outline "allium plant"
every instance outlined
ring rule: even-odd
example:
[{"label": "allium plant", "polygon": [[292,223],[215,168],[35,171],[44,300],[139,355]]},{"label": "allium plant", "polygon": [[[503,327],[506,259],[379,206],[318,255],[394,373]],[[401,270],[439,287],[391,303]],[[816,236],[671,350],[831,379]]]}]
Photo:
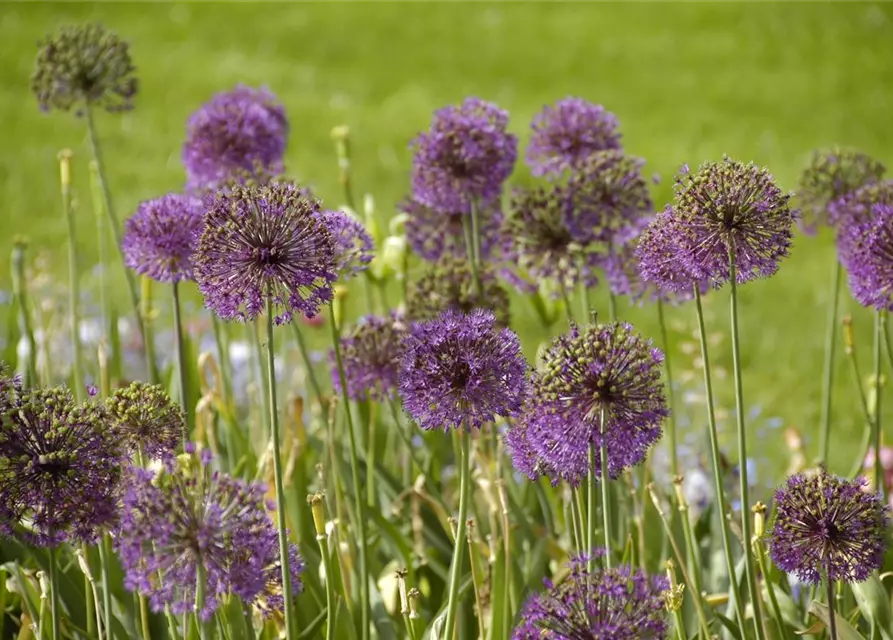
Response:
[{"label": "allium plant", "polygon": [[47,37],[39,43],[39,49],[31,79],[31,90],[36,96],[41,109],[46,111],[53,109],[64,111],[96,105],[110,111],[124,111],[132,108],[132,103],[139,86],[127,43],[99,24],[63,26],[56,34]]},{"label": "allium plant", "polygon": [[373,259],[375,249],[373,240],[361,222],[349,214],[342,211],[326,210],[320,214],[333,239],[336,269],[341,280],[346,280],[364,271]]},{"label": "allium plant", "polygon": [[187,125],[187,134],[182,153],[183,162],[187,175],[187,188],[192,191],[201,192],[214,189],[232,181],[240,182],[248,178],[260,178],[281,173],[289,128],[285,112],[275,95],[266,89],[256,89],[239,85],[234,90],[216,95],[191,116]]},{"label": "allium plant", "polygon": [[469,213],[474,202],[481,209],[500,195],[503,183],[511,173],[517,156],[517,137],[507,132],[508,114],[493,104],[476,98],[466,98],[461,105],[445,107],[435,112],[429,131],[418,135],[412,143],[413,155],[412,183],[413,197],[417,202],[440,211]]},{"label": "allium plant", "polygon": [[332,283],[337,279],[337,265],[334,240],[322,217],[318,213],[318,204],[292,183],[273,183],[268,185],[237,185],[208,199],[203,231],[194,259],[194,273],[207,306],[223,319],[251,320],[258,316],[268,300],[277,314],[275,320],[277,324],[288,322],[295,311],[313,317],[322,305],[332,299]]},{"label": "allium plant", "polygon": [[860,304],[882,311],[893,311],[893,205],[880,204],[873,206],[871,220],[859,220],[848,221],[847,228],[840,229],[841,235],[845,235],[851,240],[840,245],[840,261],[847,269],[850,288],[853,296]]},{"label": "allium plant", "polygon": [[133,382],[128,387],[116,390],[106,401],[106,405],[114,435],[123,449],[130,453],[141,453],[153,458],[162,458],[173,454],[180,444],[185,427],[185,416],[181,407],[174,403],[160,385],[152,385],[141,382]]},{"label": "allium plant", "polygon": [[141,203],[134,215],[126,221],[122,243],[122,249],[126,266],[159,282],[174,282],[193,279],[192,268],[192,257],[197,245],[203,226],[204,205],[200,199],[187,195],[169,194],[159,198]]},{"label": "allium plant", "polygon": [[858,242],[861,238],[861,233],[872,220],[877,205],[884,205],[893,206],[893,179],[865,185],[831,203],[829,207],[829,221],[837,228],[837,244],[839,254],[844,255],[854,251],[853,244]]},{"label": "allium plant", "polygon": [[829,206],[840,198],[855,191],[864,185],[880,181],[886,169],[882,163],[864,153],[850,149],[833,148],[814,152],[809,166],[800,176],[797,193],[797,198],[802,207],[802,225],[807,232],[814,233],[818,226],[828,224]]},{"label": "allium plant", "polygon": [[500,416],[513,416],[520,410],[525,395],[527,366],[521,353],[519,338],[511,330],[497,327],[493,312],[478,309],[466,314],[452,310],[444,311],[437,319],[412,325],[400,367],[399,390],[406,410],[421,427],[428,429],[478,428]]},{"label": "allium plant", "polygon": [[[441,211],[422,204],[411,198],[406,198],[399,205],[400,211],[406,214],[406,233],[407,239],[414,252],[426,261],[435,262],[445,257],[467,258],[464,226],[471,225],[470,215],[466,212]],[[495,199],[479,209],[478,216],[481,258],[486,261],[501,247],[504,241],[501,232],[503,217],[499,200]]]},{"label": "allium plant", "polygon": [[57,387],[46,389],[16,390],[0,416],[0,533],[20,538],[37,545],[52,546],[63,541],[93,541],[101,529],[112,521],[115,515],[117,489],[123,459],[114,435],[108,428],[106,415],[100,405],[92,403],[78,405],[67,388]]},{"label": "allium plant", "polygon": [[[125,586],[149,597],[153,610],[160,611],[167,607],[175,614],[190,612],[196,604],[197,579],[204,578],[204,597],[200,613],[202,620],[209,620],[226,594],[238,595],[245,603],[259,602],[265,612],[282,611],[283,603],[274,586],[281,581],[279,547],[276,528],[268,515],[264,485],[244,482],[211,469],[212,457],[207,449],[197,453],[190,443],[185,456],[167,458],[159,472],[136,468],[132,470],[125,486],[116,541],[125,576]],[[304,566],[295,546],[289,545],[293,595],[301,591],[300,575]]]},{"label": "allium plant", "polygon": [[[349,333],[340,339],[340,347],[349,398],[355,400],[383,400],[394,396],[398,384],[399,366],[405,347],[405,342],[409,328],[404,316],[393,311],[388,317],[366,316],[360,319]],[[337,366],[332,367],[333,387],[337,390],[342,389]],[[334,362],[334,353],[331,358]]]},{"label": "allium plant", "polygon": [[771,557],[778,567],[805,582],[815,584],[825,580],[853,583],[865,581],[873,571],[880,568],[888,545],[888,512],[880,495],[866,491],[866,481],[859,479],[851,481],[829,474],[822,469],[814,475],[798,474],[791,476],[775,493],[776,516],[769,538]]},{"label": "allium plant", "polygon": [[699,279],[700,273],[693,273],[686,259],[686,234],[684,224],[669,205],[665,210],[654,216],[636,241],[635,256],[638,263],[637,272],[643,281],[652,285],[657,289],[658,294],[664,298],[689,299],[693,294],[693,287],[697,284],[703,293],[707,284],[707,280]]},{"label": "allium plant", "polygon": [[534,119],[531,126],[532,133],[525,158],[535,176],[557,175],[569,170],[575,170],[596,152],[621,148],[621,136],[618,130],[618,118],[603,107],[579,98],[568,97],[544,108]]},{"label": "allium plant", "polygon": [[665,595],[670,586],[664,576],[649,576],[643,571],[625,565],[610,569],[592,568],[592,558],[603,557],[603,549],[592,554],[577,556],[570,561],[570,573],[557,585],[545,580],[546,590],[530,597],[524,605],[512,634],[512,640],[639,640],[643,638],[663,639],[667,637],[669,626],[666,620]]}]

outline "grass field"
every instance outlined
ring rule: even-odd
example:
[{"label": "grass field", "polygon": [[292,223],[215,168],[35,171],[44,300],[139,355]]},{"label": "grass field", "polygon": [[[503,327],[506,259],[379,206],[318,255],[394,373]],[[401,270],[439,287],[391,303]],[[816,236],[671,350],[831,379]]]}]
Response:
[{"label": "grass field", "polygon": [[[812,148],[837,143],[859,147],[893,166],[893,6],[869,4],[459,4],[370,4],[32,5],[7,3],[0,7],[0,120],[3,124],[0,165],[0,255],[7,256],[14,236],[27,235],[36,251],[48,250],[53,271],[65,275],[65,227],[59,202],[56,154],[62,146],[75,149],[84,287],[96,286],[89,276],[97,257],[86,179],[87,148],[84,123],[69,114],[41,114],[27,86],[38,38],[65,22],[99,20],[130,41],[142,85],[134,111],[124,116],[101,115],[98,122],[110,168],[112,188],[119,214],[126,217],[139,201],[183,186],[180,150],[187,116],[214,93],[241,83],[269,86],[287,106],[292,130],[287,162],[291,174],[308,183],[331,205],[341,201],[329,129],[342,123],[351,126],[357,187],[374,194],[382,216],[388,216],[408,188],[409,139],[429,122],[431,110],[473,94],[498,102],[512,114],[512,128],[524,142],[531,117],[546,103],[571,94],[602,103],[620,117],[627,150],[648,160],[648,169],[665,177],[654,193],[658,205],[669,197],[672,172],[683,162],[693,164],[727,155],[768,165],[783,185],[791,189]],[[741,293],[747,404],[804,432],[810,455],[815,453],[827,284],[834,255],[830,233],[814,238],[797,236],[794,253],[774,279],[747,285]],[[839,362],[832,467],[848,469],[862,428],[852,378],[842,357]],[[693,327],[691,310],[673,309],[674,357],[684,357]],[[870,363],[870,316],[844,297],[856,315],[863,369]],[[708,296],[711,330],[726,333],[727,290]],[[782,457],[783,441],[776,430],[760,441],[756,456]],[[652,309],[625,311],[648,331],[657,330]],[[730,353],[726,340],[713,350],[720,365],[729,368]],[[519,328],[536,326],[526,306],[516,306]],[[731,406],[731,379],[719,380],[721,402]],[[2,258],[0,289],[9,290],[8,261]],[[116,272],[113,293],[124,304],[123,278]],[[893,428],[893,411],[886,411],[887,433]],[[530,180],[520,163],[515,180]],[[537,347],[534,339],[526,339],[529,353]]]}]

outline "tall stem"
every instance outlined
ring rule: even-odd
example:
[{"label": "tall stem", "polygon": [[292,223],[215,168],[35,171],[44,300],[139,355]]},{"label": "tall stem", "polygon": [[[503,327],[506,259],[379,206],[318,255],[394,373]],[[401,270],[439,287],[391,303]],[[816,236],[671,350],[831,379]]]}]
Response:
[{"label": "tall stem", "polygon": [[605,568],[610,569],[612,565],[611,552],[612,554],[610,526],[611,524],[610,501],[609,488],[608,483],[609,477],[607,444],[606,423],[606,413],[603,408],[600,412],[600,425],[601,441],[600,445],[601,483],[602,514],[603,519],[605,550]]},{"label": "tall stem", "polygon": [[743,630],[745,626],[744,606],[741,599],[735,571],[735,561],[731,546],[731,536],[727,514],[727,503],[723,488],[716,421],[705,325],[699,287],[696,284],[693,288],[695,298],[700,346],[703,365],[708,423],[711,449],[711,456],[714,481],[714,490],[717,498],[718,512],[721,528],[721,536],[730,584],[730,591],[734,601],[739,628]]},{"label": "tall stem", "polygon": [[609,292],[609,321],[614,323],[617,319],[617,307],[616,298],[613,292]]},{"label": "tall stem", "polygon": [[476,227],[476,207],[472,204],[472,213],[471,220],[467,220],[463,215],[463,230],[465,241],[466,253],[472,273],[475,290],[480,296],[482,289],[478,265],[475,254],[476,254],[475,225]]},{"label": "tall stem", "polygon": [[842,269],[839,260],[835,260],[831,284],[831,303],[828,312],[828,322],[825,341],[825,357],[823,369],[821,419],[820,424],[820,460],[827,465],[830,445],[830,429],[833,385],[834,363],[838,325],[838,312]]},{"label": "tall stem", "polygon": [[49,563],[49,577],[51,597],[51,618],[52,640],[62,640],[60,628],[60,623],[61,607],[58,590],[58,581],[56,564],[58,556],[58,549],[54,546],[48,547]]},{"label": "tall stem", "polygon": [[657,301],[657,307],[661,336],[662,344],[664,351],[664,361],[667,386],[667,394],[670,411],[668,422],[668,436],[670,452],[670,464],[672,476],[679,475],[678,463],[677,440],[677,428],[676,414],[674,410],[674,386],[669,347],[668,332],[666,326],[664,312],[663,303],[659,298]]},{"label": "tall stem", "polygon": [[582,501],[580,497],[581,487],[570,487],[570,504],[571,526],[570,532],[573,544],[575,545],[578,552],[585,553],[586,551],[587,542],[583,532]]},{"label": "tall stem", "polygon": [[[597,491],[598,477],[595,470],[596,452],[596,446],[594,441],[591,440],[588,453],[587,512],[587,524],[585,536],[585,553],[589,554],[595,549],[595,537],[597,502]],[[606,539],[606,555],[607,553],[607,537]],[[590,567],[591,571],[595,567]]]},{"label": "tall stem", "polygon": [[[369,589],[369,571],[367,553],[366,529],[362,485],[359,470],[359,465],[356,438],[347,389],[347,384],[340,347],[340,331],[335,316],[333,306],[329,305],[330,322],[332,335],[333,348],[335,353],[347,425],[351,471],[352,475],[357,534],[358,539],[361,610],[361,624],[362,640],[368,640],[370,634],[371,612]],[[374,472],[368,468],[367,473]]]},{"label": "tall stem", "polygon": [[[83,375],[83,363],[80,345],[79,324],[79,301],[80,297],[78,260],[76,230],[71,199],[71,150],[64,150],[59,154],[60,164],[62,203],[68,230],[69,287],[69,319],[71,347],[73,351],[73,373],[72,380],[77,398],[82,401],[84,394]],[[93,618],[89,615],[88,620]]]},{"label": "tall stem", "polygon": [[837,640],[836,617],[834,602],[835,601],[833,583],[830,579],[826,577],[825,580],[827,592],[829,616],[829,632],[830,640]]},{"label": "tall stem", "polygon": [[205,606],[206,594],[206,572],[202,563],[198,562],[196,568],[195,603],[195,609],[194,613],[195,619],[195,623],[198,628],[201,640],[210,640],[212,633],[211,623],[203,620],[202,613]]},{"label": "tall stem", "polygon": [[877,310],[875,314],[874,357],[874,392],[875,399],[873,429],[873,445],[875,453],[874,476],[874,484],[875,490],[881,492],[886,505],[886,484],[883,480],[883,466],[881,462],[882,405],[881,400],[881,351],[884,338],[883,331],[883,311]]},{"label": "tall stem", "polygon": [[293,318],[292,322],[292,326],[296,341],[304,363],[307,376],[314,393],[316,401],[319,406],[321,411],[323,411],[323,396],[319,382],[313,367],[308,348],[297,318]]},{"label": "tall stem", "polygon": [[444,640],[452,640],[456,625],[459,585],[463,561],[466,534],[469,493],[470,457],[470,448],[471,432],[469,428],[459,433],[460,446],[459,475],[460,485],[459,489],[460,493],[458,521],[454,552],[451,564],[448,593]]},{"label": "tall stem", "polygon": [[187,396],[186,367],[182,328],[181,309],[179,295],[179,282],[175,280],[172,284],[176,350],[179,392],[180,396],[179,400],[186,414],[187,419],[184,425],[184,431],[182,435],[182,440],[185,445],[189,438],[192,431],[193,414],[189,399]]},{"label": "tall stem", "polygon": [[[111,623],[111,589],[109,581],[109,575],[110,569],[108,556],[109,544],[109,538],[108,534],[104,534],[98,544],[100,556],[100,568],[101,574],[102,596],[103,617],[107,638],[113,638]],[[148,620],[144,620],[143,640],[151,640],[148,631]]]},{"label": "tall stem", "polygon": [[730,307],[734,378],[736,405],[736,418],[739,461],[739,487],[741,503],[741,518],[742,534],[745,546],[744,553],[746,577],[752,607],[757,638],[763,639],[764,635],[759,602],[757,579],[752,555],[748,548],[752,536],[751,527],[748,474],[747,469],[748,460],[744,416],[744,405],[741,372],[736,269],[734,246],[730,244],[729,253],[730,275]]},{"label": "tall stem", "polygon": [[274,312],[272,305],[273,293],[268,290],[266,299],[267,347],[267,370],[271,436],[273,447],[274,480],[276,495],[277,521],[282,579],[282,593],[284,605],[284,614],[286,625],[286,637],[290,640],[297,638],[298,631],[293,609],[291,575],[289,564],[289,548],[281,456],[280,451],[280,433],[276,392],[275,367],[275,353],[273,327]]},{"label": "tall stem", "polygon": [[93,116],[92,109],[89,104],[84,106],[91,150],[96,167],[97,182],[102,193],[104,205],[110,224],[127,283],[132,305],[140,335],[144,343],[147,372],[152,380],[158,380],[157,367],[147,346],[148,340],[140,310],[139,298],[133,273],[124,265],[124,256],[121,244],[121,230],[119,221],[113,207]]},{"label": "tall stem", "polygon": [[27,387],[31,387],[39,384],[37,372],[37,348],[29,306],[28,285],[25,270],[25,256],[26,242],[22,240],[15,240],[11,258],[11,267],[14,297],[18,304],[19,318],[20,327],[28,343],[28,353],[25,365],[26,379],[23,384]]}]

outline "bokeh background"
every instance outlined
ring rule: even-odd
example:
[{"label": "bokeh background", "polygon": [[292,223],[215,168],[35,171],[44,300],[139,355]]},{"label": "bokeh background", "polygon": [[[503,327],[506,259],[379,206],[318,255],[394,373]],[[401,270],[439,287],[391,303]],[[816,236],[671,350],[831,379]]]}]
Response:
[{"label": "bokeh background", "polygon": [[[893,5],[862,3],[831,4],[631,3],[520,4],[327,3],[305,4],[1,4],[0,11],[0,273],[0,347],[10,325],[8,256],[14,236],[27,236],[42,267],[66,283],[65,226],[58,193],[58,150],[74,149],[84,296],[96,298],[96,234],[87,179],[86,123],[70,114],[40,112],[28,86],[38,38],[67,22],[101,21],[129,41],[141,84],[134,111],[123,115],[99,114],[98,123],[119,215],[126,218],[141,200],[180,189],[185,181],[179,154],[188,115],[212,95],[240,83],[269,86],[285,103],[292,127],[286,166],[291,177],[310,184],[330,207],[342,202],[330,129],[343,124],[350,126],[356,189],[373,194],[383,221],[409,188],[410,138],[427,126],[432,110],[474,94],[497,103],[511,113],[511,128],[525,145],[531,117],[544,105],[571,94],[601,103],[620,117],[626,150],[647,160],[646,172],[663,176],[653,195],[659,207],[671,196],[672,175],[684,161],[692,165],[726,155],[767,165],[786,189],[792,189],[813,148],[837,144],[857,147],[893,166]],[[793,254],[775,278],[746,285],[742,291],[745,392],[751,418],[755,464],[786,465],[785,429],[799,430],[808,456],[817,454],[821,366],[829,281],[834,258],[833,238],[826,229],[816,237],[797,235]],[[863,430],[854,378],[842,356],[838,359],[832,468],[849,469]],[[671,354],[680,364],[680,397],[695,402],[699,389],[692,308],[671,310]],[[717,364],[720,403],[733,406],[727,319],[728,291],[719,291],[705,300]],[[870,368],[871,315],[857,308],[846,293],[844,305],[854,314],[863,372]],[[529,355],[541,340],[529,307],[518,302],[513,309]],[[655,309],[623,306],[621,314],[656,335]],[[705,439],[702,410],[692,409],[687,442],[695,447]],[[116,267],[109,286],[112,297],[126,309],[124,281]],[[513,181],[530,182],[528,170],[519,162]],[[886,402],[886,432],[893,431],[893,402]],[[768,487],[780,477],[774,471],[757,479]],[[731,435],[731,417],[725,411],[724,428]],[[193,313],[200,314],[200,300],[193,295]]]}]

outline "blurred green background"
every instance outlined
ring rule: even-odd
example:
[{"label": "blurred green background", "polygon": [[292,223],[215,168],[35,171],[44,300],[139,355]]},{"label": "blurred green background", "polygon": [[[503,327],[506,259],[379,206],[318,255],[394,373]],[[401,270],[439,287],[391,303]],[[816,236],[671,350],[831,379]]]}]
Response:
[{"label": "blurred green background", "polygon": [[[40,113],[28,86],[38,38],[67,22],[101,21],[130,41],[141,84],[135,110],[125,115],[98,115],[118,215],[126,217],[140,201],[183,186],[180,152],[187,116],[215,93],[240,83],[269,86],[285,103],[292,126],[286,165],[291,175],[312,185],[330,206],[341,202],[330,129],[343,123],[351,127],[356,189],[374,194],[381,216],[387,217],[408,188],[410,138],[426,126],[434,109],[473,94],[496,102],[511,113],[511,127],[525,145],[530,119],[543,105],[572,94],[603,104],[620,116],[626,149],[648,160],[646,170],[665,177],[653,193],[659,206],[670,196],[671,175],[679,165],[728,156],[768,165],[785,188],[793,189],[812,148],[836,144],[858,147],[893,166],[893,4],[594,3],[590,4],[428,4],[396,3],[87,5],[3,4],[0,8],[0,123],[0,255],[8,256],[13,236],[28,235],[34,252],[44,252],[49,271],[66,275],[65,228],[58,192],[58,149],[74,148],[84,289],[91,290],[97,253],[86,178],[87,146],[84,122],[67,113]],[[798,235],[793,254],[775,278],[742,288],[742,317],[746,400],[754,416],[752,454],[784,464],[783,425],[803,432],[809,457],[816,454],[822,353],[833,246],[827,230],[815,238]],[[838,363],[832,468],[849,469],[862,428],[853,378],[842,356]],[[715,332],[721,404],[731,407],[730,350],[726,336],[728,291],[707,296],[710,331]],[[673,357],[679,360],[684,393],[700,389],[692,352],[693,310],[684,306],[671,311]],[[871,317],[846,296],[845,305],[855,313],[863,372],[870,368]],[[515,304],[515,316],[529,354],[540,340],[529,305]],[[654,308],[623,309],[623,315],[656,333]],[[115,270],[111,288],[122,309],[126,304],[123,277]],[[10,290],[8,260],[0,261],[0,289]],[[695,438],[703,440],[702,410],[694,406]],[[526,167],[519,163],[514,180],[530,180]],[[8,322],[7,304],[0,308],[0,325]],[[893,428],[893,412],[886,411],[887,433]]]}]

